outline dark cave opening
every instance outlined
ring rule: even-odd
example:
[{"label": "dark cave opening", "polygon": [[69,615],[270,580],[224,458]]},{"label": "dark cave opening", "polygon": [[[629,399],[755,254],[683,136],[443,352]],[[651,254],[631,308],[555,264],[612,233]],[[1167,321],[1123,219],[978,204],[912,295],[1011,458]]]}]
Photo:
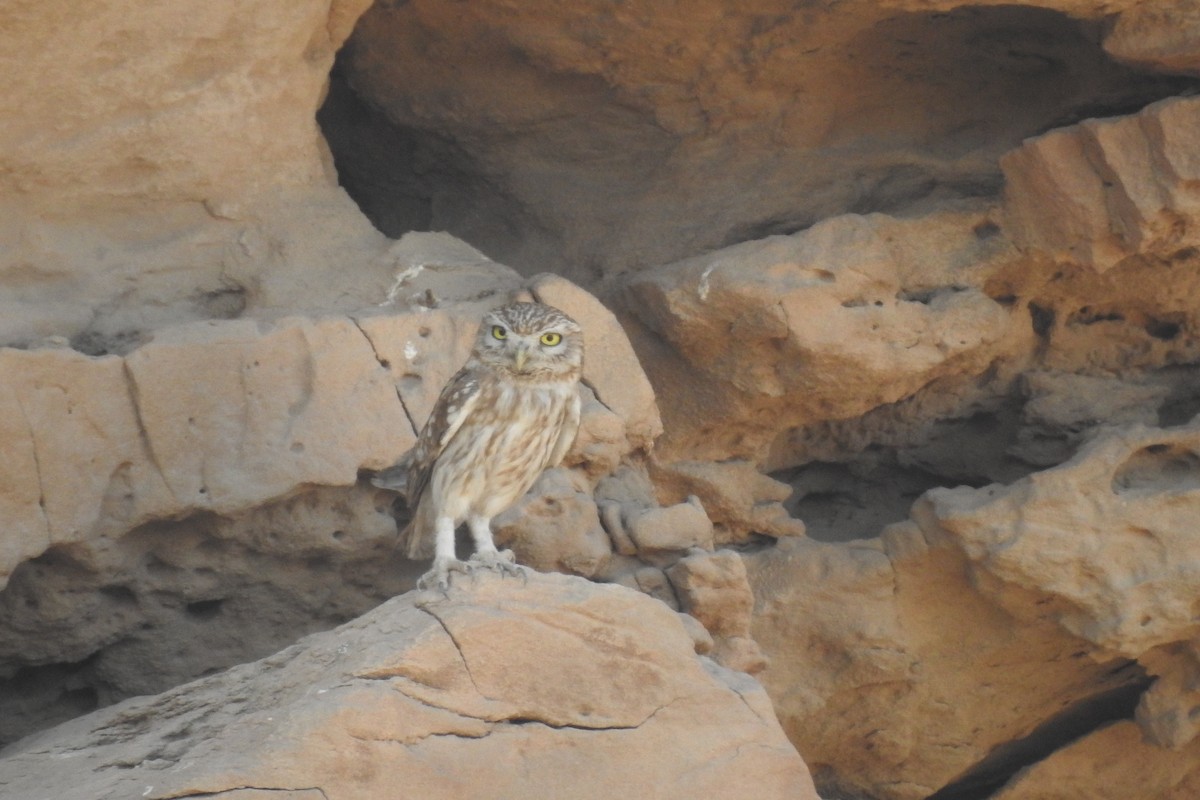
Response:
[{"label": "dark cave opening", "polygon": [[[537,44],[547,21],[536,3],[495,29],[473,16],[456,29],[435,23],[403,4],[377,4],[362,17],[335,64],[326,101],[317,115],[343,186],[377,228],[394,239],[409,231],[445,230],[522,272],[553,270],[587,285],[614,272],[659,264],[744,240],[797,232],[826,217],[846,213],[916,214],[949,199],[997,195],[1003,186],[997,159],[1027,137],[1088,118],[1132,113],[1151,102],[1196,89],[1194,77],[1151,73],[1113,60],[1104,50],[1105,21],[1075,19],[1055,10],[1020,5],[964,6],[945,12],[908,12],[859,22],[856,34],[811,27],[799,11],[773,17],[772,25],[708,29],[684,26],[686,36],[745,36],[746,64],[697,63],[695,70],[726,70],[731,85],[778,99],[735,121],[679,131],[664,122],[669,112],[660,102],[699,106],[712,117],[738,101],[681,83],[660,83],[632,48],[636,30],[598,22],[586,37],[566,25],[555,34],[576,51],[581,63],[556,63]],[[475,42],[464,33],[473,25],[487,28]],[[607,63],[610,57],[628,66],[618,77]]]}]

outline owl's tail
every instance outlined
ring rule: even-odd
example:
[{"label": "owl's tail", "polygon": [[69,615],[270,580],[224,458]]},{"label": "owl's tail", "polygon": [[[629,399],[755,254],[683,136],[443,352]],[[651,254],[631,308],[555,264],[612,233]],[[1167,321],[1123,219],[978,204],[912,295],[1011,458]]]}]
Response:
[{"label": "owl's tail", "polygon": [[397,544],[403,550],[405,557],[411,560],[421,560],[433,558],[435,552],[435,521],[432,513],[429,509],[432,504],[425,502],[418,502],[416,512],[401,532]]}]

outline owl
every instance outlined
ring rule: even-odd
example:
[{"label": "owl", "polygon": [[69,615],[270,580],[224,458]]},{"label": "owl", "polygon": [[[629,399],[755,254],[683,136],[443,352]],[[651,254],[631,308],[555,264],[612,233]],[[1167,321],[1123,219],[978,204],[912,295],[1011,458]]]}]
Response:
[{"label": "owl", "polygon": [[[419,586],[448,589],[450,572],[467,572],[479,567],[518,572],[511,550],[497,551],[490,526],[491,519],[512,505],[526,493],[544,469],[559,464],[573,442],[579,427],[581,403],[578,386],[582,371],[584,345],[581,327],[565,313],[545,304],[518,302],[491,311],[483,317],[468,362],[443,388],[410,456],[405,492],[412,518],[402,536],[410,559],[433,557],[433,568],[420,579]],[[475,552],[466,564],[456,559],[455,531],[465,521],[474,540]]]}]

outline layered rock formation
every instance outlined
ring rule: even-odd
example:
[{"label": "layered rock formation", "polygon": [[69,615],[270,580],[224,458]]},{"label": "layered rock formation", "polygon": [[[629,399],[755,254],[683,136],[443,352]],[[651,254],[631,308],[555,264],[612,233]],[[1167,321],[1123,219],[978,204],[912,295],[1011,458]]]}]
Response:
[{"label": "layered rock formation", "polygon": [[[815,796],[802,757],[825,798],[1192,797],[1200,780],[1197,507],[1200,496],[1200,236],[1198,232],[1200,15],[1190,2],[1060,0],[1035,4],[699,2],[691,5],[407,2],[206,3],[169,0],[78,9],[60,1],[1,10],[0,171],[0,723],[0,758],[0,793],[34,797],[53,762],[65,796],[391,796],[398,781],[435,796],[483,783],[504,794],[611,796],[638,782],[640,796]],[[513,297],[539,298],[580,320],[587,340],[583,430],[567,459],[496,523],[497,538],[535,569],[578,576],[457,584],[446,597],[406,594],[423,568],[393,549],[408,511],[381,479],[411,445],[444,382],[464,360],[480,311]]]},{"label": "layered rock formation", "polygon": [[774,719],[769,701],[759,684],[693,653],[693,640],[670,609],[636,592],[559,576],[535,576],[524,582],[490,575],[451,596],[406,594],[333,631],[310,637],[274,656],[182,686],[155,698],[137,698],[25,741],[0,760],[0,790],[9,798],[182,797],[381,797],[412,793],[437,799],[468,796],[608,798],[616,784],[647,798],[817,798],[808,771]]}]

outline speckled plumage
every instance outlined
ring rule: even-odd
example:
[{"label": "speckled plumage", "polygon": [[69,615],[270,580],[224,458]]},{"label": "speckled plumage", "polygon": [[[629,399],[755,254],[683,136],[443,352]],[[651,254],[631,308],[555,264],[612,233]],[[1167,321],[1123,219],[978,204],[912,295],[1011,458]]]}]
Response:
[{"label": "speckled plumage", "polygon": [[556,308],[536,303],[512,303],[483,316],[473,351],[466,364],[444,387],[411,455],[405,495],[414,514],[405,532],[408,558],[434,557],[434,567],[421,581],[446,587],[449,572],[465,568],[454,557],[454,528],[467,521],[475,541],[474,563],[511,570],[511,553],[497,553],[490,530],[490,519],[514,504],[531,486],[544,469],[560,463],[578,432],[580,413],[578,382],[582,372],[583,340],[580,326]]}]

